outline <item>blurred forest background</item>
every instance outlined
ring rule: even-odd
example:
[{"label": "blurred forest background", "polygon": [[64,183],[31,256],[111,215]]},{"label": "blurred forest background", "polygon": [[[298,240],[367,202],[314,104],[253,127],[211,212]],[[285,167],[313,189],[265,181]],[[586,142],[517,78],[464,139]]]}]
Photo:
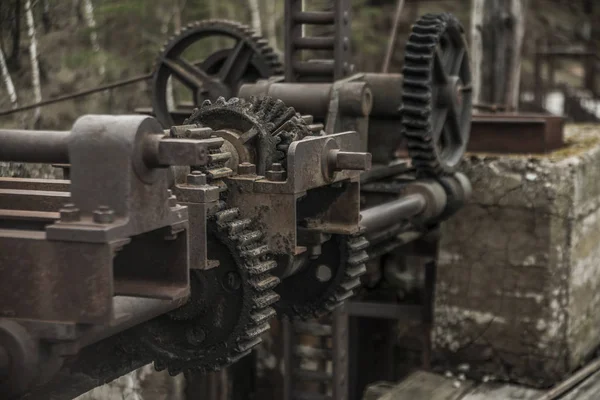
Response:
[{"label": "blurred forest background", "polygon": [[[279,53],[283,43],[283,2],[278,0],[1,0],[0,5],[0,41],[4,62],[16,89],[13,96],[4,82],[0,82],[0,110],[52,98],[145,73],[150,73],[162,47],[174,33],[192,21],[213,18],[230,19],[245,23],[261,31]],[[542,46],[589,44],[600,24],[599,6],[591,13],[592,0],[526,0],[527,7],[522,66],[522,92],[530,91],[534,77],[535,52]],[[126,113],[150,104],[149,82],[140,83],[41,108],[39,114],[32,110],[8,116],[0,116],[0,126],[54,129],[68,129],[78,116],[87,113]],[[396,0],[353,0],[353,28],[352,47],[356,71],[381,71],[396,6]],[[463,22],[466,32],[470,32],[471,0],[406,0],[403,10],[390,70],[400,72],[402,65],[404,43],[412,21],[427,12],[450,11]],[[584,69],[578,60],[563,59],[553,63],[554,83],[566,83],[570,87],[584,87]],[[33,58],[31,42],[37,41]],[[39,62],[38,68],[31,68],[35,59]],[[39,79],[33,72],[39,70]],[[39,80],[40,90],[35,89]]]}]

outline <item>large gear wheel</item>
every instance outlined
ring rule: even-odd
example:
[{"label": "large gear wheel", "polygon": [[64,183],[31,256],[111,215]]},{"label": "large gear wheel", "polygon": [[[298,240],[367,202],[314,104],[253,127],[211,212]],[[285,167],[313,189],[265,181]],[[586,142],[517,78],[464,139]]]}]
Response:
[{"label": "large gear wheel", "polygon": [[[192,23],[185,27],[165,44],[157,61],[152,84],[152,106],[157,119],[166,127],[174,125],[169,108],[168,95],[168,86],[169,78],[173,77],[192,92],[193,103],[199,105],[205,99],[214,100],[221,96],[228,98],[236,95],[240,86],[245,83],[250,83],[283,73],[283,67],[277,55],[266,40],[246,26],[235,22],[224,20],[207,20]],[[236,41],[232,47],[217,50],[202,60],[189,60],[185,50],[193,51],[194,44],[205,38],[223,38]]]},{"label": "large gear wheel", "polygon": [[403,70],[402,121],[409,152],[413,165],[419,173],[429,176],[446,175],[455,172],[465,152],[470,133],[472,105],[471,77],[464,30],[457,19],[449,13],[425,15],[415,23],[406,45],[405,61]]},{"label": "large gear wheel", "polygon": [[349,236],[335,235],[322,245],[322,251],[320,256],[313,260],[309,260],[307,265],[303,267],[301,271],[282,280],[275,290],[282,297],[274,306],[279,316],[285,316],[292,319],[303,319],[318,318],[332,311],[353,295],[355,289],[361,285],[360,278],[366,271],[366,262],[368,258],[366,250],[369,245],[368,241],[362,236]]},{"label": "large gear wheel", "polygon": [[208,232],[208,257],[219,261],[220,265],[210,269],[191,271],[191,299],[182,307],[162,317],[144,332],[140,340],[154,354],[154,363],[157,370],[167,369],[171,375],[190,370],[199,371],[214,371],[229,365],[250,353],[261,341],[261,335],[269,329],[269,320],[276,314],[272,306],[280,297],[272,290],[280,281],[269,272],[276,267],[276,262],[271,259],[269,251],[260,231],[253,230],[253,220],[240,218],[239,210],[234,208],[221,210],[209,219]]},{"label": "large gear wheel", "polygon": [[291,143],[314,133],[303,117],[291,107],[287,107],[281,100],[276,100],[270,97],[264,97],[259,99],[253,98],[248,101],[237,98],[233,98],[227,101],[221,97],[216,102],[206,101],[183,123],[188,124],[196,124],[211,128],[217,135],[221,135],[226,141],[226,150],[232,154],[230,166],[234,170],[239,163],[248,162],[255,164],[259,175],[264,175],[273,163],[281,163],[284,170],[286,166],[285,161],[288,148]]}]

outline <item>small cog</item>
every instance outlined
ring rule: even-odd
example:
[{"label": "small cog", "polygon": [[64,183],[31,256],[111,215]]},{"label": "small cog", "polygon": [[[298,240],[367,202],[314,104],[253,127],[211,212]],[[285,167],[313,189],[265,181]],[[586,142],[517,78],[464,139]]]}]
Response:
[{"label": "small cog", "polygon": [[195,109],[190,117],[185,120],[184,124],[196,124],[209,127],[219,134],[219,130],[227,130],[231,135],[227,136],[225,140],[232,141],[238,155],[238,162],[246,161],[256,164],[258,174],[263,176],[273,163],[281,163],[285,170],[286,165],[285,161],[290,144],[307,136],[315,134],[314,130],[307,124],[305,118],[296,112],[294,108],[286,106],[281,100],[268,97],[258,98],[254,97],[247,101],[239,98],[233,98],[226,101],[222,96],[213,103],[209,100],[205,100],[199,108]]}]

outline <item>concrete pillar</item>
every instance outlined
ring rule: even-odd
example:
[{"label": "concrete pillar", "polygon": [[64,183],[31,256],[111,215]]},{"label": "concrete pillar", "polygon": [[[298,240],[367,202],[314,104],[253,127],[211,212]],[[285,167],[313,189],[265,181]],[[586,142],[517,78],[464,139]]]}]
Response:
[{"label": "concrete pillar", "polygon": [[464,162],[464,170],[471,179],[474,191],[471,203],[444,225],[438,275],[435,313],[434,342],[436,358],[451,365],[468,362],[475,374],[506,378],[536,386],[548,386],[559,380],[584,362],[600,344],[600,138],[600,127],[581,127],[571,126],[566,129],[569,147],[546,156],[494,156],[472,155]]}]

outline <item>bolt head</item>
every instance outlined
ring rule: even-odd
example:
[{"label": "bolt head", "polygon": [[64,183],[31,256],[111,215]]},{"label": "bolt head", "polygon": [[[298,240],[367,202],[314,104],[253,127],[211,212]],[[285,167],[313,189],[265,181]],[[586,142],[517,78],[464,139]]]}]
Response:
[{"label": "bolt head", "polygon": [[114,222],[115,218],[114,211],[110,207],[106,206],[99,206],[93,213],[93,222],[101,224],[108,224]]},{"label": "bolt head", "polygon": [[266,179],[272,181],[278,182],[282,182],[286,180],[286,172],[284,171],[278,171],[268,170],[270,171],[266,171],[265,176]]},{"label": "bolt head", "polygon": [[186,181],[188,185],[192,185],[197,186],[206,185],[207,181],[207,176],[199,171],[192,171],[191,173],[187,175]]},{"label": "bolt head", "polygon": [[316,278],[321,282],[327,282],[332,279],[332,274],[333,276],[332,270],[328,265],[322,264],[317,267],[316,272]]},{"label": "bolt head", "polygon": [[244,162],[238,165],[238,174],[241,175],[255,175],[256,173],[256,165],[248,162]]},{"label": "bolt head", "polygon": [[62,206],[64,207],[59,210],[60,216],[60,220],[64,222],[74,222],[80,220],[80,211],[73,203],[69,203]]},{"label": "bolt head", "polygon": [[273,163],[270,170],[273,171],[280,172],[278,171],[283,171],[283,167],[281,163]]}]

